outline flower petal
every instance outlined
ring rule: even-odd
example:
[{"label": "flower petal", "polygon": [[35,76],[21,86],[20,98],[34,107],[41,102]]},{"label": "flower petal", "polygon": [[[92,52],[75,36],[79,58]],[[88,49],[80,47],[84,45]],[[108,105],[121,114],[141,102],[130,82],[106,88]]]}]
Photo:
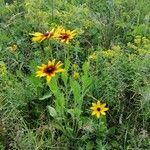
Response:
[{"label": "flower petal", "polygon": [[97,102],[97,106],[100,106],[101,105],[99,99]]},{"label": "flower petal", "polygon": [[52,77],[51,76],[47,76],[47,82],[49,83]]},{"label": "flower petal", "polygon": [[58,68],[63,65],[63,62],[62,64],[60,60],[58,63],[57,61],[56,67]]},{"label": "flower petal", "polygon": [[34,42],[38,42],[39,41],[40,42],[44,39],[40,36],[36,36],[38,37],[32,37],[32,41]]},{"label": "flower petal", "polygon": [[50,61],[48,61],[48,66],[51,66],[52,64],[52,62]]},{"label": "flower petal", "polygon": [[109,108],[103,108],[103,111],[105,111],[109,110]]},{"label": "flower petal", "polygon": [[92,106],[96,106],[96,103],[92,103]]},{"label": "flower petal", "polygon": [[41,71],[37,71],[36,74],[37,74],[36,77],[43,77],[47,75]]},{"label": "flower petal", "polygon": [[106,103],[102,103],[104,104],[101,104],[101,108],[104,108],[106,105]]},{"label": "flower petal", "polygon": [[51,61],[51,65],[55,65],[55,61],[57,61],[55,59]]},{"label": "flower petal", "polygon": [[92,116],[96,114],[96,111],[93,111],[91,115],[92,115]]},{"label": "flower petal", "polygon": [[105,115],[107,114],[103,111],[101,111],[102,116],[103,115]]},{"label": "flower petal", "polygon": [[98,119],[100,117],[100,113],[98,113],[96,115]]},{"label": "flower petal", "polygon": [[31,33],[28,35],[39,36],[43,35],[43,34],[39,32],[34,32],[36,33]]},{"label": "flower petal", "polygon": [[64,69],[58,69],[54,72],[56,73],[60,72],[64,72]]},{"label": "flower petal", "polygon": [[94,107],[90,107],[90,109],[95,110],[96,107],[92,106]]}]

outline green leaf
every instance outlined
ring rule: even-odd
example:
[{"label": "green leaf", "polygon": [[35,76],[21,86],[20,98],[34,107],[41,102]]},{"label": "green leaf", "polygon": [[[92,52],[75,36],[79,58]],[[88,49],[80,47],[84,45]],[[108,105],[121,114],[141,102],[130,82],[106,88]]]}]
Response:
[{"label": "green leaf", "polygon": [[79,106],[79,109],[81,107],[82,103],[81,89],[80,85],[77,81],[72,78],[70,78],[70,83],[71,89],[72,91],[74,96],[75,106]]},{"label": "green leaf", "polygon": [[82,78],[81,76],[82,82],[82,87],[84,93],[88,88],[92,82],[92,78],[93,77],[89,76],[89,63],[87,62],[85,62],[82,67],[83,71]]},{"label": "green leaf", "polygon": [[89,141],[86,146],[86,150],[93,150],[94,146],[94,142],[93,141]]},{"label": "green leaf", "polygon": [[42,97],[38,99],[40,100],[44,100],[49,98],[53,95],[50,93],[45,95]]},{"label": "green leaf", "polygon": [[48,105],[47,108],[49,112],[50,116],[55,117],[57,116],[57,114],[56,110],[52,107]]},{"label": "green leaf", "polygon": [[68,75],[69,77],[68,72],[70,66],[70,62],[69,59],[66,59],[65,62],[65,70],[61,75],[63,81],[65,85],[65,87],[67,87]]},{"label": "green leaf", "polygon": [[85,62],[82,67],[84,74],[87,75],[89,70],[89,62]]},{"label": "green leaf", "polygon": [[55,102],[55,106],[56,110],[60,116],[63,116],[64,114],[64,110],[65,106],[64,108],[65,102],[65,100],[64,95],[60,89],[59,85],[58,87],[57,79],[56,78],[52,79],[52,80],[49,84],[50,89],[54,95],[56,99]]},{"label": "green leaf", "polygon": [[79,117],[81,115],[82,111],[82,110],[78,108],[73,108],[75,109],[68,109],[67,112],[71,115],[74,120],[76,118],[74,117]]}]

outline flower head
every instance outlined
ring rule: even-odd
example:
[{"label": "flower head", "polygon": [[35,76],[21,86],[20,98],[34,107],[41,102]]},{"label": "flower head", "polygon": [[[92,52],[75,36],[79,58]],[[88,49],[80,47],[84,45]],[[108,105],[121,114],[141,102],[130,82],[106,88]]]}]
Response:
[{"label": "flower head", "polygon": [[96,60],[98,55],[95,51],[93,54],[89,56],[89,59]]},{"label": "flower head", "polygon": [[57,73],[62,72],[65,70],[60,67],[63,65],[59,60],[56,64],[55,59],[51,61],[50,62],[49,60],[47,65],[45,64],[40,65],[42,66],[38,66],[38,71],[36,73],[36,77],[46,77],[48,83],[49,81],[50,83],[51,78],[55,76],[56,74]]},{"label": "flower head", "polygon": [[80,78],[79,77],[79,73],[78,72],[74,72],[73,74],[73,78],[76,79]]},{"label": "flower head", "polygon": [[75,30],[71,31],[70,30],[66,30],[61,26],[56,29],[54,37],[58,39],[62,42],[67,43],[65,44],[69,44],[69,41],[73,39],[76,34],[76,31]]},{"label": "flower head", "polygon": [[97,119],[98,118],[102,115],[106,115],[105,110],[106,112],[109,108],[104,107],[106,106],[106,103],[102,103],[104,104],[100,103],[100,101],[97,101],[97,103],[92,103],[92,107],[90,108],[92,111],[92,116],[95,115],[96,115]]},{"label": "flower head", "polygon": [[17,49],[17,45],[15,44],[11,45],[13,46],[8,47],[11,52],[15,52]]},{"label": "flower head", "polygon": [[33,33],[29,34],[33,36],[32,39],[33,42],[42,42],[42,41],[53,37],[54,33],[54,29],[53,29],[49,32],[43,33],[45,34],[38,32]]}]

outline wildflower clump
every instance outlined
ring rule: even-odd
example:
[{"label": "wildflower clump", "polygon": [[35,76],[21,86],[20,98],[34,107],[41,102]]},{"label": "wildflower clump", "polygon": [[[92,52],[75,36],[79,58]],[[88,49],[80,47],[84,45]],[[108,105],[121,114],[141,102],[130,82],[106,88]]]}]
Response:
[{"label": "wildflower clump", "polygon": [[130,41],[127,45],[128,49],[130,50],[130,54],[129,55],[133,54],[139,56],[144,56],[148,54],[150,54],[150,40],[148,38],[140,36],[136,36],[132,44]]},{"label": "wildflower clump", "polygon": [[62,27],[63,26],[59,26],[56,28],[54,28],[50,31],[48,31],[44,33],[39,32],[31,33],[30,34],[32,37],[33,35],[32,40],[34,42],[41,42],[48,39],[52,39],[52,38],[57,40],[61,42],[63,42],[67,44],[69,44],[70,40],[72,40],[76,34],[76,31],[74,30],[70,31],[72,30],[67,30]]},{"label": "wildflower clump", "polygon": [[107,58],[112,59],[117,57],[118,55],[119,57],[122,52],[120,46],[112,46],[112,48],[104,51],[103,52],[102,50],[100,54],[105,58]]},{"label": "wildflower clump", "polygon": [[93,53],[88,57],[90,59],[88,60],[93,60],[94,61],[98,59],[100,57],[110,62],[111,62],[120,57],[123,53],[122,48],[121,50],[120,46],[112,46],[111,48],[106,50],[96,51]]}]

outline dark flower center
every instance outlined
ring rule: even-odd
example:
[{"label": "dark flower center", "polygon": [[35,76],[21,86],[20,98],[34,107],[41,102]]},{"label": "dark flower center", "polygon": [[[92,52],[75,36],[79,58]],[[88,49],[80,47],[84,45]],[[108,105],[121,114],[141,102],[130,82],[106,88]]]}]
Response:
[{"label": "dark flower center", "polygon": [[44,33],[44,36],[49,36],[49,34],[51,33],[48,32]]},{"label": "dark flower center", "polygon": [[102,110],[98,107],[97,110],[98,111]]},{"label": "dark flower center", "polygon": [[47,69],[46,67],[44,71],[45,73],[50,75],[51,74],[56,70],[55,66],[48,66]]},{"label": "dark flower center", "polygon": [[69,34],[65,33],[59,33],[61,34],[60,37],[62,39],[67,40],[69,38]]}]

